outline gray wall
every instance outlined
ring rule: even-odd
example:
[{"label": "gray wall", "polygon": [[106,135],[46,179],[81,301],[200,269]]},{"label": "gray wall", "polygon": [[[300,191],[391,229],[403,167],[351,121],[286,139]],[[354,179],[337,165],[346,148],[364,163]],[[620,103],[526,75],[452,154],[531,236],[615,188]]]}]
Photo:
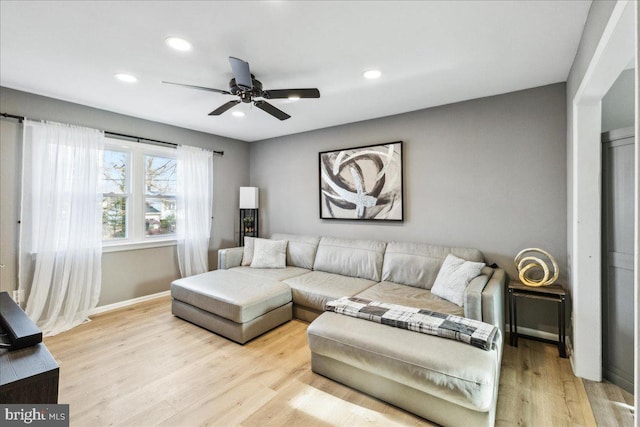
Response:
[{"label": "gray wall", "polygon": [[[215,249],[235,245],[237,224],[237,188],[243,184],[260,187],[261,229],[264,236],[279,231],[307,234],[424,242],[443,245],[476,247],[484,252],[488,262],[496,262],[514,276],[513,257],[522,247],[541,246],[555,255],[564,274],[566,267],[566,219],[565,84],[553,85],[373,120],[247,144],[242,142],[138,119],[0,87],[0,110],[4,112],[60,121],[226,151],[224,157],[215,157],[215,216],[210,261],[215,266]],[[341,221],[321,221],[318,217],[318,151],[387,142],[404,140],[405,222],[401,224],[378,224]],[[99,305],[103,305],[165,290],[172,279],[178,275],[173,247],[104,254],[103,259],[103,289]],[[2,119],[0,131],[2,154],[0,165],[2,256],[15,250],[19,174],[17,168],[20,131],[17,122]],[[522,312],[523,326],[552,331],[556,328],[554,307],[534,306]],[[15,274],[10,275],[5,267],[2,274],[2,290],[15,289]]]},{"label": "gray wall", "polygon": [[[214,217],[209,255],[210,269],[216,268],[217,249],[236,245],[237,225],[238,187],[248,185],[249,144],[244,142],[149,121],[6,88],[0,88],[0,111],[40,119],[52,120],[137,136],[224,151],[224,156],[214,156]],[[103,254],[103,275],[101,296],[98,305],[105,305],[167,290],[171,281],[179,276],[174,246],[158,248],[108,253]],[[0,290],[9,291],[17,288],[17,228],[20,176],[19,168],[20,160],[19,153],[21,137],[21,125],[15,120],[2,118],[0,130],[0,263],[6,266],[0,270]]]},{"label": "gray wall", "polygon": [[[451,246],[465,246],[481,249],[489,263],[496,262],[515,278],[513,258],[524,247],[541,247],[552,253],[558,260],[562,273],[566,271],[566,116],[565,83],[558,84],[372,120],[251,143],[250,170],[251,184],[260,188],[261,231],[264,236],[280,232],[422,242]],[[405,220],[403,224],[320,220],[318,212],[318,151],[389,142],[404,140]],[[522,326],[551,331],[555,330],[555,307],[533,304],[522,314],[525,321]]]},{"label": "gray wall", "polygon": [[634,125],[635,117],[635,75],[634,77],[635,69],[629,69],[622,72],[618,78],[602,100],[602,133],[616,129],[631,127]]}]

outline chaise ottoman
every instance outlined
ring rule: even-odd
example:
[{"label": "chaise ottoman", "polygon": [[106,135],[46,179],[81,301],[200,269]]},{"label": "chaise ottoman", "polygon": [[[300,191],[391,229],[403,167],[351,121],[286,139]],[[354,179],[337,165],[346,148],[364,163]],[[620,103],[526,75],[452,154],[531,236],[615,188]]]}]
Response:
[{"label": "chaise ottoman", "polygon": [[326,311],[310,324],[307,331],[310,350],[312,371],[385,401],[442,425],[493,427],[495,421],[502,347],[502,338],[499,334],[495,349],[486,351],[461,342],[390,326]]},{"label": "chaise ottoman", "polygon": [[171,283],[172,313],[176,316],[237,342],[242,344],[292,319],[292,299],[290,287],[276,280],[231,270],[218,270],[176,280]]}]

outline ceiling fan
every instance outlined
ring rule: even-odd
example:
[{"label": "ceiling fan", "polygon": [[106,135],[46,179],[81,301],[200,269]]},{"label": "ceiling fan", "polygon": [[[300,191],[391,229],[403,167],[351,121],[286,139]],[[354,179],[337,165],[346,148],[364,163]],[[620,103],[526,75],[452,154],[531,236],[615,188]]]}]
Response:
[{"label": "ceiling fan", "polygon": [[239,100],[233,100],[226,103],[214,110],[208,115],[215,116],[220,115],[241,102],[248,103],[252,102],[256,107],[281,120],[285,120],[291,117],[291,116],[262,99],[256,99],[254,98],[275,99],[282,99],[319,98],[320,94],[319,90],[315,88],[299,89],[287,89],[263,90],[262,83],[254,78],[256,77],[250,72],[249,63],[243,60],[233,57],[229,57],[229,59],[234,77],[229,81],[229,90],[222,90],[218,89],[164,81],[161,83],[171,84],[196,89],[204,90],[218,93],[226,95],[235,95],[239,97]]}]

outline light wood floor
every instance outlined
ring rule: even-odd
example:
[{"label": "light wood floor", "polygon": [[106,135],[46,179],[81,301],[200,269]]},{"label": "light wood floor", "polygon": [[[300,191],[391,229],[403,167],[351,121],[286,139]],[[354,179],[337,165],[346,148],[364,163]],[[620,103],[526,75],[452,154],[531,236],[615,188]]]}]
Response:
[{"label": "light wood floor", "polygon": [[617,386],[606,381],[600,382],[596,382],[585,380],[585,387],[597,424],[601,427],[634,427],[634,403],[632,394]]},{"label": "light wood floor", "polygon": [[[289,426],[430,426],[427,421],[311,372],[309,351],[306,340],[306,322],[294,320],[242,346],[170,315],[170,301],[167,297],[96,316],[92,321],[63,334],[45,339],[45,343],[60,365],[59,403],[70,403],[71,426],[195,426],[199,425],[244,426],[285,425]],[[596,423],[582,381],[572,375],[568,359],[559,359],[555,346],[528,340],[520,340],[518,349],[505,345],[500,384],[496,426],[592,426]]]}]

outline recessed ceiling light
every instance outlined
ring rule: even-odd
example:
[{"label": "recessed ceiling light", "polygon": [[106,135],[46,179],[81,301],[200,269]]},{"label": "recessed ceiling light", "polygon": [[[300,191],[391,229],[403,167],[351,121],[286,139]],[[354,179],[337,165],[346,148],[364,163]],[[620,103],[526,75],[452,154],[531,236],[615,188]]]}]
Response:
[{"label": "recessed ceiling light", "polygon": [[296,101],[300,99],[300,96],[296,95],[292,95],[287,98],[292,101]]},{"label": "recessed ceiling light", "polygon": [[363,77],[367,79],[376,79],[380,77],[382,73],[378,70],[368,70],[363,73]]},{"label": "recessed ceiling light", "polygon": [[236,117],[244,117],[245,115],[245,113],[241,111],[236,111],[232,112],[232,115]]},{"label": "recessed ceiling light", "polygon": [[129,74],[123,73],[118,73],[114,75],[115,78],[121,81],[129,83],[133,83],[137,82],[137,78],[134,76]]},{"label": "recessed ceiling light", "polygon": [[187,51],[191,50],[192,46],[188,41],[181,38],[175,37],[169,37],[165,39],[167,45],[173,48],[174,49],[181,51]]}]

